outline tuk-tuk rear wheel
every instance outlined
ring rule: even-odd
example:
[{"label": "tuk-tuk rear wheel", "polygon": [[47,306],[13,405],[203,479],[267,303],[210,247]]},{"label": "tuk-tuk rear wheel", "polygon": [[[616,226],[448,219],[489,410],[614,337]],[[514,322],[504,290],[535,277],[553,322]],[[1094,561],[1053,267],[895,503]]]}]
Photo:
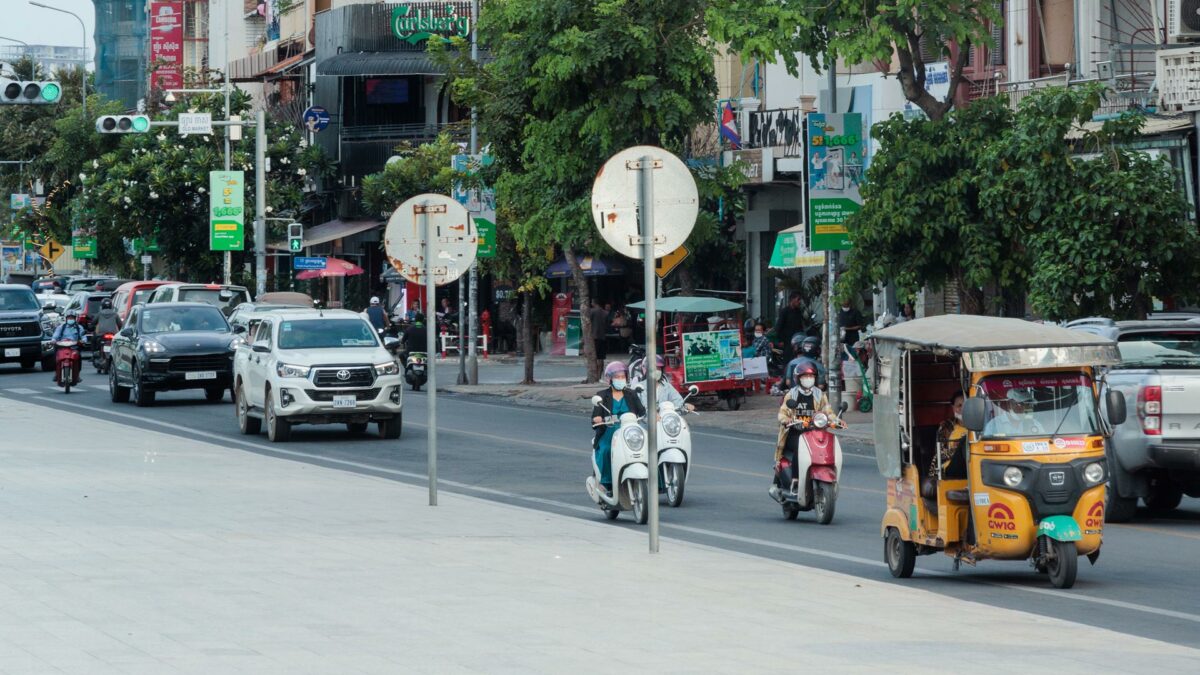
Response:
[{"label": "tuk-tuk rear wheel", "polygon": [[899,531],[892,527],[887,530],[885,541],[885,560],[893,577],[898,578],[908,578],[912,576],[915,566],[916,551],[913,543],[905,541],[900,537]]}]

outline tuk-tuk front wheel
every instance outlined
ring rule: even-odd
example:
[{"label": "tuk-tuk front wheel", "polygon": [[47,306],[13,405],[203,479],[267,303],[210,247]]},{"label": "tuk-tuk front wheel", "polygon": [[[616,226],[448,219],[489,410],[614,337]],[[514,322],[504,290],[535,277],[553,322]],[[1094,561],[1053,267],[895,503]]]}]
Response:
[{"label": "tuk-tuk front wheel", "polygon": [[898,578],[908,578],[912,576],[915,566],[916,551],[914,543],[903,540],[895,527],[888,528],[885,538],[885,560],[893,577]]},{"label": "tuk-tuk front wheel", "polygon": [[1047,549],[1049,553],[1045,566],[1051,582],[1054,587],[1062,589],[1070,589],[1076,581],[1078,559],[1078,553],[1074,542],[1064,542],[1056,540],[1049,540]]}]

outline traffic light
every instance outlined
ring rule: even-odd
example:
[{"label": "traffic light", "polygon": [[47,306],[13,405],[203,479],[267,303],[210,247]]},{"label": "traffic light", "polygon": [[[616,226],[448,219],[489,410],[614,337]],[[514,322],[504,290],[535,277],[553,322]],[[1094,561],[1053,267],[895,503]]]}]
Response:
[{"label": "traffic light", "polygon": [[299,223],[290,223],[288,227],[289,251],[293,253],[298,253],[302,251],[303,247],[303,225]]},{"label": "traffic light", "polygon": [[45,105],[56,104],[62,99],[62,92],[61,85],[55,81],[18,81],[0,78],[0,105]]},{"label": "traffic light", "polygon": [[120,115],[118,116],[104,116],[96,119],[96,130],[100,133],[147,133],[150,128],[150,119],[144,115]]}]

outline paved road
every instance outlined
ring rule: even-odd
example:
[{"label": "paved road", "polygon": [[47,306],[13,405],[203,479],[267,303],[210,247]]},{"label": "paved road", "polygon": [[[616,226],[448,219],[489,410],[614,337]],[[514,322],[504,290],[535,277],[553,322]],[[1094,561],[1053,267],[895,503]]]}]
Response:
[{"label": "paved road", "polygon": [[[696,464],[682,509],[662,509],[664,535],[752,554],[925,589],[968,600],[1073,621],[1200,648],[1200,586],[1196,582],[1200,552],[1200,500],[1188,499],[1173,517],[1151,518],[1144,512],[1135,524],[1107,527],[1103,554],[1095,567],[1083,563],[1075,589],[1057,592],[1023,563],[990,562],[954,573],[946,556],[920,557],[914,579],[893,582],[883,566],[879,524],[884,499],[883,486],[867,446],[847,443],[842,492],[833,526],[817,526],[808,513],[789,523],[766,494],[772,438],[706,430],[695,433]],[[501,399],[444,396],[439,399],[441,489],[592,520],[603,518],[583,492],[590,432],[586,420],[549,410],[506,406]],[[0,368],[0,395],[186,437],[220,442],[232,448],[420,484],[425,483],[425,394],[406,393],[406,419],[403,439],[388,444],[372,436],[352,437],[338,427],[299,427],[292,443],[274,446],[263,437],[238,436],[231,403],[206,404],[200,395],[185,392],[162,395],[157,406],[147,409],[109,403],[104,378],[88,371],[83,388],[65,396],[51,386],[48,373],[20,373],[8,365]],[[86,442],[86,429],[59,430]],[[612,526],[637,528],[624,516]]]}]

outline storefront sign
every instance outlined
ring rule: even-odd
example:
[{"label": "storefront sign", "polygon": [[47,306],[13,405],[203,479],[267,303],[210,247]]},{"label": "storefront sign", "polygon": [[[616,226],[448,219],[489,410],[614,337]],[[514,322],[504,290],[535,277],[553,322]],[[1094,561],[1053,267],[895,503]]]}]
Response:
[{"label": "storefront sign", "polygon": [[183,2],[176,0],[165,1],[155,0],[150,3],[150,68],[150,88],[165,89],[177,89],[183,87],[182,61],[183,25]]},{"label": "storefront sign", "polygon": [[476,226],[478,238],[478,245],[477,258],[495,258],[497,248],[496,234],[496,224],[492,221],[485,218],[478,217],[474,218]]},{"label": "storefront sign", "polygon": [[211,171],[210,176],[210,251],[244,251],[244,171]]},{"label": "storefront sign", "polygon": [[803,157],[804,146],[803,136],[804,112],[799,108],[789,108],[754,112],[749,115],[749,130],[746,140],[746,147],[765,147],[782,148],[777,155],[781,157]]},{"label": "storefront sign", "polygon": [[415,45],[437,36],[445,40],[451,37],[469,38],[471,27],[471,4],[466,2],[411,2],[393,9],[391,19],[392,33],[400,40]]},{"label": "storefront sign", "polygon": [[729,151],[725,152],[726,164],[737,162],[741,163],[741,169],[745,179],[744,184],[757,184],[768,183],[774,180],[774,162],[771,148],[755,148],[753,149]]},{"label": "storefront sign", "polygon": [[777,237],[769,264],[770,269],[788,269],[810,267],[822,268],[825,264],[825,253],[821,251],[809,251],[804,247],[804,232],[780,232]]},{"label": "storefront sign", "polygon": [[97,238],[94,236],[74,236],[72,239],[73,257],[77,259],[95,259],[97,256]]},{"label": "storefront sign", "polygon": [[683,346],[685,379],[687,383],[728,380],[732,379],[739,380],[744,378],[740,332],[735,330],[683,333]]},{"label": "storefront sign", "polygon": [[865,143],[863,137],[862,118],[860,113],[841,113],[837,114],[809,113],[806,158],[809,170],[808,183],[809,189],[808,218],[811,249],[815,251],[836,250],[849,250],[851,246],[845,221],[861,208],[862,201],[858,187],[863,180]]}]

